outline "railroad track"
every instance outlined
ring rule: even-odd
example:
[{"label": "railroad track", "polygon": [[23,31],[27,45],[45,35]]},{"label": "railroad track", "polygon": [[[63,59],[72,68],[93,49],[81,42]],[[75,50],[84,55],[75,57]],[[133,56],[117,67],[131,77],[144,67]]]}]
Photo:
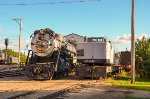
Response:
[{"label": "railroad track", "polygon": [[24,75],[21,70],[3,70],[5,71],[0,71],[0,78],[9,77],[19,76]]},{"label": "railroad track", "polygon": [[[94,81],[85,82],[87,83],[83,82],[85,81],[80,81],[73,83],[73,80],[71,83],[70,81],[68,82],[58,83],[58,82],[49,86],[44,87],[40,89],[31,91],[27,91],[22,93],[19,93],[9,97],[5,98],[6,99],[54,99],[61,96],[66,93],[71,92],[78,91],[83,90],[81,89],[85,87],[83,87],[85,83],[86,84],[91,84],[89,83]],[[42,95],[38,96],[38,95],[41,91],[42,90],[48,89],[50,88],[49,92],[44,95]],[[58,90],[53,90],[53,89],[57,89]],[[61,86],[66,85],[63,87]],[[35,97],[36,96],[38,97]]]},{"label": "railroad track", "polygon": [[15,69],[19,67],[15,66],[10,66],[8,67],[0,67],[0,71],[5,70]]},{"label": "railroad track", "polygon": [[77,84],[71,86],[63,89],[61,89],[57,91],[44,96],[37,98],[40,99],[54,99],[60,97],[64,94],[69,92],[80,91],[81,91],[82,87],[81,85],[83,85],[81,83],[77,83]]},{"label": "railroad track", "polygon": [[17,76],[24,75],[22,72],[22,68],[17,66],[0,66],[0,78],[9,77]]}]

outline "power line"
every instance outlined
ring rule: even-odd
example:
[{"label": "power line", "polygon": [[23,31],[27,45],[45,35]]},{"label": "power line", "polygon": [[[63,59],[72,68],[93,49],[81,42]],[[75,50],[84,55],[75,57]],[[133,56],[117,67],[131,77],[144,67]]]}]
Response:
[{"label": "power line", "polygon": [[79,3],[92,2],[98,2],[102,0],[77,0],[75,1],[67,1],[53,2],[48,2],[44,3],[44,2],[39,3],[41,2],[37,3],[11,3],[13,4],[9,3],[1,3],[0,6],[9,6],[7,5],[12,6],[22,6],[35,5],[44,5],[57,4],[64,4],[75,3]]}]

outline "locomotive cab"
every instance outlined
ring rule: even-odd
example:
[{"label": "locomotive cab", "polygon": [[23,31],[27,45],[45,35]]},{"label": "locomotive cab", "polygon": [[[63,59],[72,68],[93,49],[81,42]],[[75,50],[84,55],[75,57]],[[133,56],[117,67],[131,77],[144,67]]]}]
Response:
[{"label": "locomotive cab", "polygon": [[114,62],[114,50],[112,45],[110,41],[109,41],[104,37],[91,37],[87,38],[86,42],[80,43],[77,44],[77,58],[79,63],[81,63],[94,64],[92,63],[99,65],[104,65],[102,66],[113,64]]}]

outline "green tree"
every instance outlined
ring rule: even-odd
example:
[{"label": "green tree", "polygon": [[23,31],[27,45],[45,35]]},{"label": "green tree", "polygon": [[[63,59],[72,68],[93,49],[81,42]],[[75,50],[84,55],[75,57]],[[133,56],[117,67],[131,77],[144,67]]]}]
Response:
[{"label": "green tree", "polygon": [[[3,50],[4,52],[7,51],[7,56],[11,56],[18,57],[18,52],[14,51],[11,49],[6,49],[8,50],[5,49]],[[21,62],[25,62],[26,60],[26,55],[24,55],[21,51],[20,56]]]},{"label": "green tree", "polygon": [[145,77],[150,75],[150,38],[146,38],[144,37],[141,39],[137,39],[136,44],[135,42],[136,50],[135,48],[136,57],[135,55],[136,65],[136,71],[139,75],[140,74],[141,77]]}]

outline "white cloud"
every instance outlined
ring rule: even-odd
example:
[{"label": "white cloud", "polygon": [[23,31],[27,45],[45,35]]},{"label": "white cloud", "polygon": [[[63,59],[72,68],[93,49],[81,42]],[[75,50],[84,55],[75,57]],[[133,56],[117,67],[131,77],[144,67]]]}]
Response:
[{"label": "white cloud", "polygon": [[148,35],[147,34],[143,34],[139,36],[138,35],[138,39],[140,39],[140,41],[143,37],[148,38]]},{"label": "white cloud", "polygon": [[[116,37],[113,41],[112,39],[112,43],[117,44],[130,44],[131,42],[131,34],[124,34],[121,36]],[[135,34],[135,39],[138,39],[136,38],[141,39],[144,37],[148,38],[148,35],[146,34],[141,34],[140,36],[136,36]]]},{"label": "white cloud", "polygon": [[0,44],[0,49],[6,48],[5,47],[5,45],[4,44]]},{"label": "white cloud", "polygon": [[130,43],[131,39],[131,36],[129,34],[125,34],[121,36],[119,36],[112,41],[112,43],[116,44],[125,43]]}]

